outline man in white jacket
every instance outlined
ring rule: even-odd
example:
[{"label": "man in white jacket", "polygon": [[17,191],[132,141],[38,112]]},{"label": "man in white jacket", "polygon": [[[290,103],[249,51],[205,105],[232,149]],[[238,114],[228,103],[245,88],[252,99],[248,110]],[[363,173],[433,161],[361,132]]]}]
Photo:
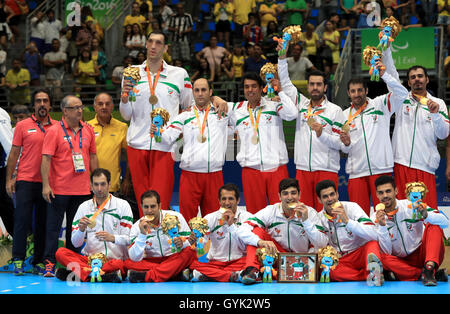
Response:
[{"label": "man in white jacket", "polygon": [[449,224],[448,218],[436,209],[428,207],[425,203],[421,203],[419,208],[422,218],[418,219],[413,218],[413,212],[410,207],[411,203],[408,199],[397,199],[398,191],[394,179],[390,176],[381,176],[375,182],[378,198],[385,208],[376,211],[372,216],[377,225],[378,240],[382,251],[382,257],[384,268],[391,272],[389,278],[410,281],[419,280],[422,273],[423,284],[427,286],[435,286],[438,281],[448,281],[448,275],[446,269],[438,270],[443,260],[445,251],[443,241],[443,231]]},{"label": "man in white jacket", "polygon": [[[121,282],[121,280],[126,274],[124,267],[124,261],[128,256],[127,251],[127,247],[130,243],[130,239],[129,234],[132,226],[133,216],[131,208],[127,201],[118,198],[109,193],[111,176],[108,170],[101,168],[96,168],[91,175],[91,188],[94,194],[93,199],[86,201],[80,205],[73,221],[71,239],[74,247],[81,247],[86,242],[81,255],[74,252],[64,247],[59,248],[56,253],[56,260],[69,269],[58,269],[55,276],[61,280],[66,280],[68,275],[72,272],[82,281],[88,281],[90,276],[90,271],[85,269],[90,267],[88,260],[88,256],[98,253],[103,253],[109,261],[101,269],[106,273],[102,277],[102,281],[111,282]],[[75,263],[78,267],[73,266]]]},{"label": "man in white jacket", "polygon": [[257,247],[265,247],[270,251],[303,253],[314,252],[327,245],[328,239],[325,234],[316,210],[300,202],[300,192],[298,180],[291,178],[285,178],[279,184],[279,198],[280,202],[266,207],[262,209],[246,221],[243,227],[239,229],[239,236],[247,245],[247,260],[245,269],[241,274],[243,284],[251,284],[260,281],[259,270],[260,265],[257,258],[256,253]]},{"label": "man in white jacket", "polygon": [[351,106],[344,111],[345,122],[342,128],[341,139],[344,144],[343,152],[348,154],[346,165],[346,171],[349,175],[348,190],[350,200],[359,204],[369,217],[370,213],[370,197],[374,206],[378,203],[374,186],[374,180],[381,175],[392,173],[394,164],[392,147],[390,139],[389,129],[391,116],[401,108],[408,94],[407,90],[391,73],[396,71],[393,64],[385,67],[380,61],[375,65],[380,68],[380,75],[388,87],[390,93],[371,99],[367,97],[368,91],[366,83],[363,79],[352,79],[347,83],[348,95],[351,99]]},{"label": "man in white jacket", "polygon": [[[152,189],[143,193],[141,197],[141,205],[144,212],[144,216],[134,223],[130,233],[131,243],[128,249],[129,259],[125,261],[125,267],[128,271],[128,280],[133,283],[146,282],[164,282],[176,276],[190,265],[195,258],[196,252],[189,247],[195,242],[195,236],[190,236],[191,231],[183,216],[178,212],[170,210],[162,210],[160,197],[158,193]],[[179,223],[178,234],[173,239],[163,232],[161,224],[164,219],[168,215],[177,216]]]},{"label": "man in white jacket", "polygon": [[283,130],[283,120],[291,121],[297,117],[297,109],[292,101],[282,88],[278,80],[272,78],[271,83],[277,91],[281,101],[275,102],[263,97],[262,93],[265,85],[258,73],[245,73],[242,79],[244,93],[246,100],[236,103],[229,103],[233,111],[230,124],[237,130],[240,141],[239,151],[236,158],[242,168],[242,178],[243,190],[247,211],[255,213],[269,204],[275,204],[278,200],[278,183],[284,178],[289,177],[287,166],[289,160]]},{"label": "man in white jacket", "polygon": [[[380,273],[382,274],[381,254],[377,239],[377,232],[374,224],[369,218],[358,204],[353,202],[339,202],[339,194],[333,181],[327,180],[319,182],[316,186],[316,192],[318,197],[324,208],[318,215],[324,228],[324,232],[329,240],[329,245],[333,246],[341,256],[337,267],[329,273],[331,281],[358,281],[367,280],[371,274],[368,269],[368,264],[374,262],[378,264],[380,268]],[[381,279],[374,284],[379,285],[383,283],[383,279]]]},{"label": "man in white jacket", "polygon": [[11,123],[11,119],[8,113],[2,108],[0,108],[0,202],[3,206],[0,206],[0,216],[6,229],[9,234],[13,235],[14,224],[13,211],[13,204],[11,199],[8,195],[6,189],[6,162],[8,158],[12,146],[13,134]]},{"label": "man in white jacket", "polygon": [[[321,206],[318,201],[314,189],[317,183],[326,179],[334,181],[338,186],[338,174],[340,167],[340,150],[344,145],[340,140],[339,135],[345,119],[341,108],[328,100],[325,94],[328,86],[324,72],[314,71],[308,74],[308,82],[307,87],[310,100],[300,93],[290,80],[286,58],[286,54],[279,56],[278,63],[278,74],[282,88],[295,104],[298,111],[296,123],[294,154],[294,160],[296,167],[296,177],[299,182],[301,193],[301,201],[319,211]],[[277,46],[277,51],[281,51],[282,43]]]}]

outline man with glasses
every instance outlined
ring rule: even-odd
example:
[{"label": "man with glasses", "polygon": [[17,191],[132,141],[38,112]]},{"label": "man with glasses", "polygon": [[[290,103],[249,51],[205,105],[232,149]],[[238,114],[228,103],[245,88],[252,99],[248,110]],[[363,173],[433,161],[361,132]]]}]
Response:
[{"label": "man with glasses", "polygon": [[[45,249],[44,253],[45,265],[44,277],[53,277],[55,269],[55,254],[58,247],[58,237],[63,219],[66,213],[66,230],[71,229],[73,219],[79,205],[90,198],[90,172],[96,169],[98,165],[94,132],[92,128],[82,121],[83,105],[79,98],[69,94],[61,100],[62,119],[59,123],[55,123],[46,133],[43,144],[41,170],[43,188],[42,193],[44,199],[48,202],[47,215],[47,228]],[[66,232],[66,247],[77,252],[71,241],[71,232]]]}]

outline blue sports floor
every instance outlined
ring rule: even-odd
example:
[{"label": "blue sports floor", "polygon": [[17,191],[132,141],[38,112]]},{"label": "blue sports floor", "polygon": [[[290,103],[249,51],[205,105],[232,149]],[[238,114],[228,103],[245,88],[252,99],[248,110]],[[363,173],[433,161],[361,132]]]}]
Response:
[{"label": "blue sports floor", "polygon": [[119,283],[71,283],[63,282],[55,278],[46,278],[30,274],[22,276],[15,276],[10,273],[0,273],[0,295],[13,294],[167,294],[188,295],[223,294],[244,295],[303,294],[450,294],[450,282],[439,282],[437,287],[424,287],[421,282],[387,282],[381,287],[370,287],[364,282],[324,283],[264,283],[246,286],[240,283],[227,283],[205,282],[198,283],[182,282],[150,283],[130,283],[126,281]]}]

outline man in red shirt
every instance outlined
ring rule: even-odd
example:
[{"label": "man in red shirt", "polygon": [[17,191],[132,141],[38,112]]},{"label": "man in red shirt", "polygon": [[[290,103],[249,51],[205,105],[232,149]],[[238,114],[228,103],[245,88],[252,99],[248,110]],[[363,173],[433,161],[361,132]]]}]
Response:
[{"label": "man in red shirt", "polygon": [[[71,230],[73,219],[79,205],[90,198],[90,172],[96,169],[98,165],[94,132],[92,127],[82,121],[83,105],[80,99],[76,96],[68,95],[61,102],[61,108],[63,115],[62,120],[52,126],[46,133],[43,144],[41,170],[43,188],[42,195],[49,204],[47,210],[47,232],[44,256],[45,260],[44,277],[53,277],[55,268],[55,254],[58,247],[58,237],[63,218],[66,213],[66,230]],[[72,244],[70,232],[66,232],[66,248],[79,252]]]},{"label": "man in red shirt", "polygon": [[[11,198],[14,192],[16,196],[16,208],[14,214],[14,233],[12,254],[14,266],[14,271],[15,275],[24,275],[23,263],[26,256],[26,246],[29,227],[31,225],[34,211],[34,238],[33,273],[38,274],[42,274],[44,269],[43,262],[43,257],[45,241],[46,209],[47,205],[45,201],[42,197],[42,182],[40,170],[42,146],[46,131],[56,122],[50,118],[49,113],[51,106],[51,101],[48,90],[40,89],[35,92],[32,97],[32,102],[34,105],[34,115],[17,123],[14,133],[12,147],[7,161],[6,184],[6,190]],[[17,178],[13,175],[20,155],[20,161],[17,171]]]}]

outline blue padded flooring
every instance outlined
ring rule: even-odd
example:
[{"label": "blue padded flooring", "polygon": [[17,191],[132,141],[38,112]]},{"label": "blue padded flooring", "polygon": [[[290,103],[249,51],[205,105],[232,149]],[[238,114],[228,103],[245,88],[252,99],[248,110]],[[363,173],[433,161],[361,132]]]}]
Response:
[{"label": "blue padded flooring", "polygon": [[119,283],[78,283],[78,285],[72,285],[54,278],[46,278],[29,274],[22,276],[15,276],[10,273],[0,273],[0,295],[11,294],[178,294],[194,295],[217,294],[250,295],[279,294],[450,294],[450,284],[445,282],[439,282],[437,287],[424,287],[421,282],[387,282],[381,287],[370,287],[364,282],[322,283],[286,283],[258,284],[246,286],[240,283],[227,283],[205,282],[198,283],[182,282],[150,283],[130,283],[126,281]]}]

